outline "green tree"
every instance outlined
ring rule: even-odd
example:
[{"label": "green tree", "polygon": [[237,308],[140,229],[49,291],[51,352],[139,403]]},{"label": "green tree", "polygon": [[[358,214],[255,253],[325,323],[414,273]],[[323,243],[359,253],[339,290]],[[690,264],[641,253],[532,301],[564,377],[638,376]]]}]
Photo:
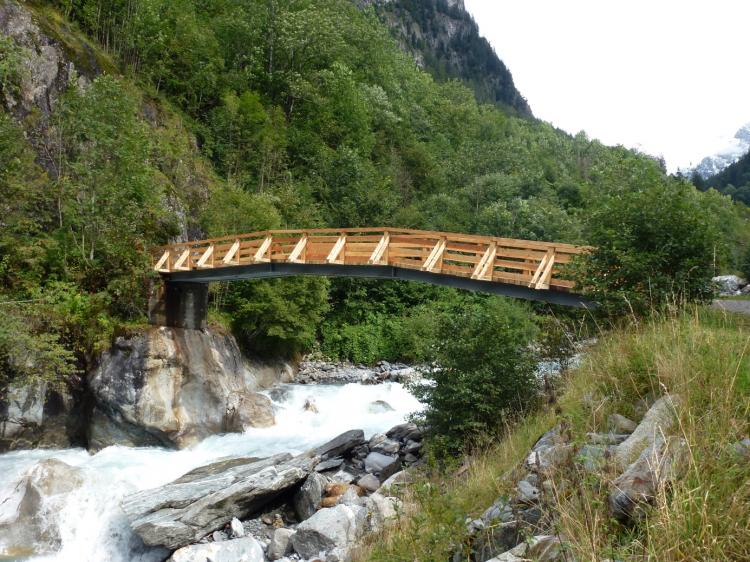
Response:
[{"label": "green tree", "polygon": [[533,404],[537,395],[534,373],[536,361],[530,346],[536,334],[528,309],[508,300],[495,298],[462,298],[438,318],[437,341],[434,348],[435,369],[425,372],[428,382],[415,387],[416,394],[427,406],[421,418],[434,434],[437,441],[447,451],[461,450],[478,438],[501,428],[503,423],[520,414]]}]

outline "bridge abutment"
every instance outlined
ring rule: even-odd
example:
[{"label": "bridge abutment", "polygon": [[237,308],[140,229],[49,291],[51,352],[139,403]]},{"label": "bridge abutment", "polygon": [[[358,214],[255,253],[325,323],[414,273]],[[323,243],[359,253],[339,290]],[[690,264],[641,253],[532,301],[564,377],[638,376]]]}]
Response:
[{"label": "bridge abutment", "polygon": [[166,281],[157,285],[152,289],[149,301],[149,322],[153,325],[177,328],[202,330],[206,327],[208,307],[208,283],[199,283]]}]

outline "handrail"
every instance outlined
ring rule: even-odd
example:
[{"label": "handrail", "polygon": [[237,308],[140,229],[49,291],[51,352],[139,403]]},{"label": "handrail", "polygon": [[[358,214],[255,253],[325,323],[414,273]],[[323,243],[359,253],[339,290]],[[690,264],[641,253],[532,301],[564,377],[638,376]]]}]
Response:
[{"label": "handrail", "polygon": [[195,270],[223,269],[271,262],[282,263],[329,265],[389,266],[490,282],[523,285],[536,290],[571,291],[575,283],[565,275],[565,267],[577,255],[590,251],[589,247],[562,243],[524,240],[499,237],[384,227],[372,228],[328,228],[269,230],[173,244],[156,247],[151,252],[153,269],[164,275]]}]

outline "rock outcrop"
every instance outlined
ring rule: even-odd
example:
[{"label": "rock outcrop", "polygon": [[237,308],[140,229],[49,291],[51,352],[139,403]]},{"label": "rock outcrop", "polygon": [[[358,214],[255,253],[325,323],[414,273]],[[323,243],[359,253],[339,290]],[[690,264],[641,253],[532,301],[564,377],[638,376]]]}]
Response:
[{"label": "rock outcrop", "polygon": [[624,469],[638,458],[644,450],[651,446],[656,442],[663,441],[670,432],[676,421],[676,408],[679,403],[679,397],[675,395],[666,395],[655,402],[649,409],[642,420],[628,438],[617,447],[614,452],[614,461],[620,469]]},{"label": "rock outcrop", "polygon": [[119,338],[111,350],[103,354],[99,366],[88,378],[95,405],[89,430],[89,448],[97,449],[113,444],[123,444],[132,446],[155,445],[183,448],[213,434],[240,431],[248,427],[267,427],[274,423],[271,401],[256,391],[276,383],[290,381],[293,376],[291,367],[285,364],[267,365],[249,362],[243,357],[233,337],[209,330],[204,331],[163,328],[153,328],[129,338]]},{"label": "rock outcrop", "polygon": [[81,427],[84,422],[82,412],[71,394],[65,390],[49,390],[44,382],[23,386],[11,386],[0,399],[0,452],[7,450],[35,448],[65,448],[77,443],[81,436]]},{"label": "rock outcrop", "polygon": [[181,548],[173,553],[167,562],[205,562],[209,560],[213,562],[264,562],[265,558],[261,546],[255,538],[249,537],[234,540],[193,545]]}]

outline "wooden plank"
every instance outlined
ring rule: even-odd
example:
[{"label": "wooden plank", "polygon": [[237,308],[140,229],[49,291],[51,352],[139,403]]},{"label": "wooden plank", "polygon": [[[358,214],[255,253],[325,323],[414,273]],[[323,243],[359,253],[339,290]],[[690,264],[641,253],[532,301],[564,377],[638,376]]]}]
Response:
[{"label": "wooden plank", "polygon": [[549,279],[552,273],[552,268],[555,264],[555,250],[549,250],[543,260],[539,264],[528,286],[537,289],[549,289]]},{"label": "wooden plank", "polygon": [[258,263],[268,262],[271,260],[265,257],[265,255],[269,249],[272,243],[273,239],[272,235],[268,235],[263,241],[258,249],[255,253],[253,257],[253,262]]},{"label": "wooden plank", "polygon": [[190,248],[184,250],[178,259],[173,266],[173,270],[190,270],[190,264],[189,261],[187,266],[183,265],[187,261],[190,254]]},{"label": "wooden plank", "polygon": [[326,258],[326,263],[344,263],[344,260],[338,260],[339,256],[344,248],[346,241],[346,235],[341,235],[338,239],[335,244]]},{"label": "wooden plank", "polygon": [[472,279],[486,280],[488,272],[491,272],[493,267],[497,252],[497,245],[493,242],[489,244],[482,258],[475,268],[472,274]]},{"label": "wooden plank", "polygon": [[213,255],[214,250],[214,246],[210,245],[205,251],[197,263],[197,268],[213,268],[213,258],[210,264],[207,264],[207,262]]},{"label": "wooden plank", "polygon": [[240,245],[240,240],[236,239],[234,243],[226,254],[223,259],[223,264],[231,264],[233,259],[235,255],[239,251]]},{"label": "wooden plank", "polygon": [[545,268],[537,282],[534,288],[540,290],[545,290],[549,289],[549,285],[552,273],[552,269],[554,265],[555,261],[555,250],[550,250],[548,255],[549,257]]},{"label": "wooden plank", "polygon": [[304,263],[304,258],[300,259],[300,257],[305,249],[308,239],[308,235],[303,235],[294,247],[287,260],[287,261],[295,263]]},{"label": "wooden plank", "polygon": [[421,269],[425,271],[434,272],[445,250],[446,244],[446,240],[441,238],[435,245],[427,258],[423,264]]},{"label": "wooden plank", "polygon": [[380,241],[373,252],[368,260],[368,264],[376,264],[380,263],[388,247],[390,237],[389,232],[385,232],[382,237]]},{"label": "wooden plank", "polygon": [[[168,261],[171,253],[170,250],[165,250],[161,257],[154,267],[154,271],[167,273],[170,271]],[[164,267],[165,263],[168,264],[166,268]]]}]

